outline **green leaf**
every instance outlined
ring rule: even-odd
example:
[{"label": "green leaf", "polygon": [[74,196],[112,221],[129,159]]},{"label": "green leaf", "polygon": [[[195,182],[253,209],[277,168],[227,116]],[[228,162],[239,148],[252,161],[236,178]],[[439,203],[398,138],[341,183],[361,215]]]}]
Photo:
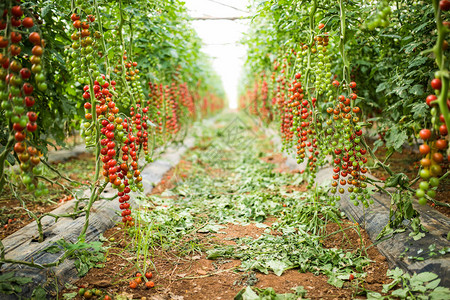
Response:
[{"label": "green leaf", "polygon": [[422,118],[428,114],[429,108],[425,101],[420,103],[416,103],[412,106],[413,116],[414,119],[418,119]]},{"label": "green leaf", "polygon": [[197,231],[200,233],[216,233],[220,231],[220,229],[225,228],[227,227],[225,226],[224,226],[216,224],[209,224],[199,230]]},{"label": "green leaf", "polygon": [[[45,289],[41,287],[38,287],[34,289],[31,297],[32,300],[43,300],[47,299],[47,293]],[[76,292],[75,293],[76,295]]]},{"label": "green leaf", "polygon": [[381,295],[381,294],[376,292],[368,291],[366,296],[367,298],[367,300],[379,300],[384,299],[386,298]]},{"label": "green leaf", "polygon": [[295,288],[293,288],[291,289],[295,291],[296,296],[305,297],[307,293],[307,290],[302,286],[298,286]]},{"label": "green leaf", "polygon": [[409,89],[409,92],[414,95],[419,96],[420,96],[424,94],[424,89],[422,85],[418,84],[415,85]]},{"label": "green leaf", "polygon": [[251,287],[247,286],[246,288],[241,290],[234,298],[234,300],[259,300],[260,298],[252,289]]},{"label": "green leaf", "polygon": [[59,246],[55,245],[52,245],[42,250],[43,251],[45,252],[54,254],[62,251],[63,249],[62,250]]},{"label": "green leaf", "polygon": [[408,68],[415,68],[422,65],[427,62],[428,58],[423,56],[418,56],[409,64]]},{"label": "green leaf", "polygon": [[22,285],[29,283],[33,281],[32,278],[28,277],[23,277],[19,276],[21,277],[14,277],[14,280],[17,284]]},{"label": "green leaf", "polygon": [[406,289],[396,289],[398,290],[394,290],[391,295],[394,296],[402,298],[406,298],[406,297],[408,290]]},{"label": "green leaf", "polygon": [[394,129],[389,130],[387,135],[386,136],[386,146],[389,147],[393,147],[396,151],[400,151],[402,149],[403,145],[408,139],[406,132],[397,128],[392,128]]},{"label": "green leaf", "polygon": [[450,293],[450,289],[445,287],[436,287],[434,291],[432,291],[429,295],[430,299],[435,300],[448,300],[448,296]]},{"label": "green leaf", "polygon": [[429,282],[439,277],[435,274],[431,272],[422,272],[424,273],[417,274],[417,275],[412,277],[411,281],[416,280],[417,280],[423,283],[425,282]]},{"label": "green leaf", "polygon": [[436,289],[434,288],[438,287],[439,283],[440,283],[441,279],[437,279],[435,280],[430,282],[426,285],[426,289]]},{"label": "green leaf", "polygon": [[338,288],[342,288],[344,283],[344,281],[340,279],[336,276],[334,275],[335,274],[331,275],[327,282],[328,283],[331,285],[332,285]]},{"label": "green leaf", "polygon": [[73,292],[71,293],[67,293],[63,294],[63,299],[65,299],[70,300],[76,298],[76,297],[78,294],[77,292]]},{"label": "green leaf", "polygon": [[14,277],[14,272],[7,272],[9,273],[5,273],[1,275],[0,276],[0,282],[5,281],[10,281],[8,280]]},{"label": "green leaf", "polygon": [[381,83],[377,86],[376,92],[378,93],[383,91],[387,89],[389,85],[389,82],[387,81],[385,81]]},{"label": "green leaf", "polygon": [[291,264],[288,264],[282,261],[276,260],[271,260],[267,262],[267,267],[273,271],[277,276],[281,276],[283,272],[289,268]]}]

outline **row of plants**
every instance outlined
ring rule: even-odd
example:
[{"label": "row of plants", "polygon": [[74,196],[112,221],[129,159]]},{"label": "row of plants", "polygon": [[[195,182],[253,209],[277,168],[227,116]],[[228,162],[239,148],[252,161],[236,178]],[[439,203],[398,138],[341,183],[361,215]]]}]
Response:
[{"label": "row of plants", "polygon": [[[201,41],[191,26],[183,1],[103,1],[99,0],[23,1],[8,0],[0,3],[1,16],[0,21],[0,114],[0,190],[9,189],[19,198],[22,209],[36,221],[39,233],[38,242],[44,241],[42,218],[48,215],[56,220],[62,217],[76,218],[84,213],[85,221],[77,241],[82,245],[85,241],[92,207],[109,183],[116,191],[116,196],[109,200],[117,200],[125,226],[134,226],[130,202],[132,191],[143,191],[141,171],[146,162],[151,162],[156,148],[164,148],[170,143],[182,141],[193,121],[209,116],[225,107],[224,95],[219,78],[213,71],[208,57],[200,51]],[[95,172],[88,184],[81,184],[69,179],[48,163],[49,149],[66,146],[66,135],[78,129],[87,147],[95,154]],[[49,187],[57,184],[68,191],[76,202],[73,211],[60,215],[50,213],[39,216],[29,208],[33,202],[45,200]],[[4,245],[0,242],[0,265],[7,263],[23,264],[41,268],[57,265],[75,252],[70,246],[59,261],[45,265],[6,258]],[[61,179],[90,190],[88,199],[57,181],[49,178],[48,172],[54,173]],[[28,191],[25,197],[22,190]]]},{"label": "row of plants", "polygon": [[[346,191],[354,204],[368,207],[371,201],[369,185],[392,196],[391,218],[383,234],[400,225],[404,218],[414,220],[413,224],[418,224],[418,213],[413,209],[412,202],[414,193],[420,204],[449,205],[434,199],[440,182],[448,176],[449,151],[448,146],[448,128],[450,121],[448,94],[448,63],[446,59],[448,45],[446,38],[448,31],[448,1],[416,2],[400,1],[372,1],[361,3],[346,1],[281,1],[273,0],[255,5],[258,12],[244,43],[249,47],[239,106],[267,122],[279,122],[283,150],[294,153],[299,163],[305,163],[305,172],[312,188],[318,167],[331,162],[333,169],[331,193],[336,203]],[[411,182],[404,173],[394,173],[388,165],[388,158],[396,151],[402,152],[404,144],[409,142],[413,146],[423,142],[419,149],[424,156],[417,177]],[[371,179],[367,175],[371,168],[380,168],[390,175],[385,182]],[[381,146],[388,148],[387,160],[381,161],[373,154]],[[378,137],[371,148],[366,141]],[[368,159],[375,162],[373,166],[368,166]],[[420,181],[417,191],[415,184]]]}]

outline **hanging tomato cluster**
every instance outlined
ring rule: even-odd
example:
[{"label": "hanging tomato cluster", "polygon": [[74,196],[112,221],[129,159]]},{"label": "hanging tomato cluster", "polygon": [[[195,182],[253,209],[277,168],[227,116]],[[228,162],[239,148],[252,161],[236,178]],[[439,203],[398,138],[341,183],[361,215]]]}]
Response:
[{"label": "hanging tomato cluster", "polygon": [[181,104],[186,108],[191,118],[195,118],[195,106],[194,99],[187,86],[187,83],[183,83],[179,85],[180,100]]},{"label": "hanging tomato cluster", "polygon": [[[0,93],[1,107],[5,112],[5,116],[11,121],[15,141],[14,150],[20,160],[20,169],[22,173],[22,181],[29,191],[34,191],[36,196],[47,194],[48,190],[43,182],[38,182],[34,175],[39,175],[41,170],[37,167],[40,163],[39,151],[33,146],[31,140],[32,134],[38,129],[37,120],[38,116],[32,109],[35,103],[35,88],[44,93],[47,89],[46,79],[42,64],[43,48],[43,42],[38,31],[39,29],[35,24],[31,12],[23,9],[19,4],[5,9],[0,20],[0,49],[4,49],[0,56]],[[32,56],[24,55],[22,49],[31,48]],[[27,34],[27,38],[21,34]]]},{"label": "hanging tomato cluster", "polygon": [[[326,122],[326,129],[327,136],[324,140],[332,145],[334,150],[333,171],[334,172],[331,192],[335,195],[338,191],[342,195],[345,191],[344,186],[347,186],[347,190],[350,194],[350,199],[353,200],[354,205],[361,203],[367,207],[370,196],[367,188],[366,178],[367,169],[365,165],[368,159],[364,156],[367,151],[362,144],[361,137],[362,133],[362,128],[358,115],[361,109],[353,103],[358,98],[355,92],[357,86],[355,82],[348,83],[347,95],[343,94],[339,95],[336,101],[332,102],[332,106],[327,107],[327,113],[331,116]],[[331,83],[338,89],[340,85],[339,81],[335,80]],[[336,196],[335,199],[339,200],[341,196]]]},{"label": "hanging tomato cluster", "polygon": [[152,120],[151,120],[155,125],[156,123],[156,129],[158,134],[162,134],[163,133],[164,119],[163,121],[162,109],[164,100],[163,91],[162,93],[163,88],[162,84],[159,84],[159,85],[155,83],[149,82],[149,87],[150,91],[148,97],[149,95],[150,100],[149,100],[156,113],[154,115]]},{"label": "hanging tomato cluster", "polygon": [[169,134],[174,135],[178,132],[180,128],[178,119],[179,111],[177,93],[177,87],[174,81],[170,86],[168,85],[165,86],[165,110],[166,120],[165,125],[166,123],[166,133]]},{"label": "hanging tomato cluster", "polygon": [[[416,191],[416,194],[419,204],[425,205],[427,201],[425,194],[432,198],[436,197],[436,189],[439,185],[439,177],[443,174],[444,162],[444,156],[447,152],[448,146],[448,141],[445,139],[448,134],[448,129],[443,115],[439,111],[439,107],[437,104],[438,97],[433,94],[427,96],[426,101],[427,105],[431,108],[431,129],[424,128],[420,131],[419,136],[424,142],[419,148],[420,153],[425,156],[420,161],[422,168],[419,174],[423,181],[419,183],[419,187]],[[442,83],[439,78],[436,78],[431,81],[431,88],[438,93],[442,90]],[[447,104],[450,110],[450,101],[447,99]],[[449,154],[446,161],[450,161],[450,156]]]}]

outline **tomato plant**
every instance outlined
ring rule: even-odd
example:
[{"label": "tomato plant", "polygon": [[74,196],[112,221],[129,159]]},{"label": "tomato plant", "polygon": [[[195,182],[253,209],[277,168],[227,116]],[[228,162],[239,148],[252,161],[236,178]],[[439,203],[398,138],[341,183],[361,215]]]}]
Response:
[{"label": "tomato plant", "polygon": [[[2,114],[0,136],[0,188],[7,184],[12,188],[16,185],[7,169],[16,163],[21,171],[18,193],[24,185],[40,201],[53,183],[42,171],[43,165],[62,179],[74,183],[47,163],[48,145],[65,146],[65,137],[69,132],[80,131],[86,147],[92,149],[96,158],[95,172],[89,185],[90,195],[87,200],[75,197],[74,211],[64,215],[72,218],[85,213],[85,222],[79,237],[79,242],[84,242],[92,206],[100,197],[107,184],[117,191],[117,198],[123,222],[128,226],[134,226],[130,193],[142,191],[142,158],[151,163],[154,148],[183,139],[193,120],[209,116],[224,107],[223,93],[218,77],[214,74],[206,56],[200,52],[199,38],[192,29],[182,1],[148,3],[144,1],[115,1],[111,2],[58,0],[54,3],[9,1],[0,3],[0,9],[5,12],[0,19],[0,98]],[[33,212],[28,212],[37,222],[40,242],[44,239],[41,221]],[[9,262],[35,265],[33,263],[10,260]],[[52,214],[44,214],[56,219],[63,216]],[[28,202],[35,199],[28,199],[22,203],[26,210]],[[5,261],[4,250],[1,246],[1,260]],[[157,29],[160,34],[152,34]]]},{"label": "tomato plant", "polygon": [[[341,193],[350,192],[349,198],[356,205],[361,203],[368,207],[371,201],[369,188],[382,190],[392,196],[397,207],[411,207],[412,196],[415,192],[420,204],[432,201],[441,205],[448,206],[433,199],[440,177],[447,176],[445,154],[448,154],[448,79],[445,72],[448,68],[445,57],[448,44],[445,40],[448,32],[445,18],[446,4],[438,1],[431,3],[410,3],[398,0],[394,6],[387,1],[350,5],[345,1],[311,1],[307,3],[303,1],[268,1],[258,6],[258,13],[244,42],[248,47],[245,76],[242,82],[239,107],[266,120],[266,106],[279,122],[283,151],[294,152],[309,181],[309,188],[313,188],[317,168],[327,163],[333,166],[330,202],[339,201]],[[420,163],[422,167],[414,180],[409,181],[401,173],[395,174],[386,163],[377,159],[373,153],[383,145],[390,153],[402,150],[404,143],[416,143],[418,137],[425,142],[417,149],[425,156]],[[382,185],[367,176],[371,169],[366,165],[370,159],[390,175]],[[396,224],[400,226],[402,218],[417,219],[418,213],[400,215]],[[435,66],[428,52],[433,52],[440,71],[434,72]],[[381,136],[370,148],[366,141],[374,136]],[[272,80],[263,89],[261,79],[269,76]],[[412,187],[420,178],[424,180],[416,191]],[[385,187],[396,187],[395,195],[386,191]],[[268,107],[265,99],[268,92],[272,100]],[[283,11],[296,11],[291,16]]]}]

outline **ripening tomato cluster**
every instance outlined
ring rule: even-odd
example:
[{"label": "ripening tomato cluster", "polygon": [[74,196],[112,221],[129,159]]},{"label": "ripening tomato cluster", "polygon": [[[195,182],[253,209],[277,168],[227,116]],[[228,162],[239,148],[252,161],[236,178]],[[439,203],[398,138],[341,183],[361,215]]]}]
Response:
[{"label": "ripening tomato cluster", "polygon": [[179,87],[180,98],[180,102],[183,107],[187,108],[189,115],[191,118],[195,118],[195,105],[193,97],[189,90],[187,86],[187,83],[181,83]]},{"label": "ripening tomato cluster", "polygon": [[[134,169],[134,182],[138,188],[142,187],[142,178],[138,169],[136,140],[131,127],[128,122],[120,117],[118,108],[113,100],[113,96],[108,88],[112,85],[105,80],[105,76],[101,75],[99,79],[94,82],[93,90],[95,94],[95,99],[100,103],[96,105],[95,113],[101,125],[100,131],[101,135],[100,143],[102,147],[100,151],[103,164],[103,175],[106,181],[111,183],[112,187],[118,190],[120,206],[124,223],[131,223],[132,221],[130,206],[128,202],[130,199],[129,193],[131,192],[130,185],[130,180],[133,180],[133,175],[130,170]],[[89,86],[84,86],[85,93],[89,92]],[[90,109],[91,102],[86,102],[85,105]],[[82,96],[89,99],[91,95]],[[92,118],[89,112],[87,116]],[[122,150],[122,156],[119,155]],[[124,146],[121,146],[123,142]]]},{"label": "ripening tomato cluster", "polygon": [[148,96],[151,100],[152,108],[153,106],[156,110],[156,114],[155,112],[154,117],[151,121],[158,126],[156,126],[157,133],[162,134],[163,132],[164,121],[162,113],[162,110],[164,98],[163,89],[163,85],[161,84],[151,83],[150,81],[149,86],[150,92]]},{"label": "ripening tomato cluster", "polygon": [[75,30],[71,35],[72,43],[70,48],[66,49],[66,66],[73,71],[75,80],[82,84],[90,84],[90,77],[89,70],[91,70],[91,74],[93,78],[97,78],[101,74],[95,61],[98,56],[97,50],[99,46],[98,40],[102,37],[99,31],[92,31],[95,24],[95,16],[83,14],[82,16],[74,12],[71,17],[72,24]]},{"label": "ripening tomato cluster", "polygon": [[261,113],[261,117],[265,120],[271,120],[271,110],[268,102],[269,94],[269,88],[268,83],[266,80],[266,76],[267,75],[263,74],[263,78],[261,86],[261,98],[262,102]]},{"label": "ripening tomato cluster", "polygon": [[[239,102],[239,109],[247,109],[251,114],[258,115],[261,120],[267,122],[271,122],[273,117],[272,113],[272,109],[273,103],[269,102],[269,84],[266,79],[266,74],[262,73],[262,74],[255,75],[256,80],[255,81],[252,88],[247,89],[245,94],[241,95]],[[273,82],[275,74],[272,74],[271,78]]]},{"label": "ripening tomato cluster", "polygon": [[[120,76],[124,75],[125,82],[122,82],[122,80],[118,80],[118,84],[117,86],[122,92],[129,88],[131,93],[135,99],[136,103],[139,103],[139,100],[143,100],[145,97],[144,92],[140,83],[140,71],[137,67],[138,63],[132,60],[128,60],[127,51],[124,51],[123,55],[118,61],[116,66],[114,69],[114,73]],[[128,93],[123,92],[119,96],[118,101],[124,108],[128,108],[131,103],[131,99]],[[125,74],[121,74],[123,70],[122,63],[125,69]],[[129,85],[126,88],[123,84]]]},{"label": "ripening tomato cluster", "polygon": [[[350,199],[353,200],[354,205],[361,203],[367,207],[369,203],[370,196],[367,189],[366,177],[367,169],[365,165],[368,159],[364,156],[367,151],[363,146],[361,142],[362,129],[357,114],[360,113],[360,108],[354,105],[354,101],[358,98],[355,92],[357,86],[355,82],[350,82],[347,87],[353,91],[346,96],[343,94],[339,95],[333,105],[327,108],[330,117],[326,122],[326,130],[327,135],[325,139],[333,147],[334,157],[333,179],[331,192],[343,194],[345,191],[344,186],[347,186],[347,190],[350,194]],[[335,80],[331,83],[338,89],[340,85],[339,81]],[[339,200],[341,196],[336,196],[335,199]]]},{"label": "ripening tomato cluster", "polygon": [[[45,184],[36,180],[35,176],[40,174],[41,170],[37,167],[40,163],[39,151],[30,142],[29,135],[38,130],[37,121],[38,116],[32,109],[35,103],[35,86],[38,91],[44,92],[47,88],[46,79],[42,66],[43,43],[35,25],[30,11],[23,9],[19,4],[5,9],[0,20],[0,49],[4,49],[0,56],[0,93],[1,107],[5,112],[5,116],[11,121],[15,142],[14,149],[20,162],[20,168],[22,172],[22,181],[29,191],[33,191],[38,196],[49,193]],[[21,53],[24,48],[31,48],[32,57],[25,56]],[[28,38],[23,38],[22,34],[25,34],[25,30],[29,30]],[[31,64],[31,68],[25,66]]]},{"label": "ripening tomato cluster", "polygon": [[315,120],[312,109],[315,107],[316,102],[316,98],[311,99],[312,107],[309,102],[305,97],[301,82],[300,83],[301,73],[296,73],[292,84],[289,84],[287,105],[289,110],[293,109],[293,121],[292,123],[293,127],[289,130],[297,135],[297,161],[300,165],[307,157],[308,161],[307,167],[308,166],[312,172],[317,167],[316,162],[317,162],[319,153],[317,144],[317,140],[315,136],[316,132],[309,124],[316,121]]},{"label": "ripening tomato cluster", "polygon": [[[448,129],[443,115],[439,113],[439,107],[437,104],[438,97],[433,94],[427,96],[426,101],[427,105],[431,108],[431,129],[424,128],[419,133],[420,138],[425,142],[419,147],[420,153],[425,157],[421,159],[420,163],[422,167],[419,174],[423,181],[419,183],[419,187],[416,191],[416,194],[419,204],[425,205],[427,201],[425,194],[432,198],[436,197],[436,190],[439,183],[439,178],[443,173],[445,157],[448,147],[448,141],[445,139],[448,134]],[[438,78],[436,78],[431,81],[431,87],[439,94],[442,88],[442,81]],[[450,161],[450,153],[447,157],[447,162]],[[447,104],[450,110],[449,100],[447,100]]]},{"label": "ripening tomato cluster", "polygon": [[170,86],[168,85],[165,86],[165,98],[166,102],[165,106],[166,112],[165,110],[166,120],[166,133],[173,135],[175,135],[180,129],[178,117],[179,115],[179,111],[178,100],[176,96],[177,92],[177,87],[174,81]]}]

